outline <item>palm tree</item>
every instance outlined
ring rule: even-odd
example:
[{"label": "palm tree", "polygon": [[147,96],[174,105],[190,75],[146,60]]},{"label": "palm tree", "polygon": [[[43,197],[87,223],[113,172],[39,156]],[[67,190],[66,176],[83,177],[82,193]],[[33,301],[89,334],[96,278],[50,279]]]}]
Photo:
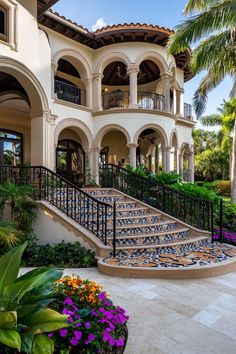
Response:
[{"label": "palm tree", "polygon": [[236,94],[236,1],[234,0],[189,0],[184,10],[184,15],[192,15],[177,27],[176,33],[170,38],[169,45],[169,49],[172,53],[176,54],[188,49],[190,45],[201,40],[193,51],[190,65],[193,72],[198,73],[204,70],[208,70],[206,76],[204,77],[195,93],[193,101],[197,116],[201,116],[204,111],[207,100],[207,94],[218,85],[224,79],[226,75],[230,75],[233,80],[233,86],[231,92],[233,98]]},{"label": "palm tree", "polygon": [[[235,166],[236,168],[236,161],[233,159],[236,155],[236,151],[233,151],[233,147],[235,146],[235,142],[233,143],[234,138],[235,140],[236,114],[236,98],[231,99],[233,100],[228,101],[224,101],[221,108],[218,109],[218,114],[209,115],[201,118],[201,121],[204,126],[215,126],[217,125],[221,127],[220,131],[221,139],[221,146],[226,150],[228,150],[229,155],[229,159],[231,162],[231,189],[235,188],[233,181],[234,181],[233,176],[236,175]],[[235,203],[236,201],[231,200]],[[234,193],[231,194],[234,195]]]},{"label": "palm tree", "polygon": [[[189,0],[184,10],[184,15],[190,15],[190,17],[178,26],[175,34],[170,38],[169,49],[171,53],[177,54],[189,48],[190,45],[197,42],[197,46],[193,51],[190,65],[193,72],[198,73],[204,70],[208,71],[201,82],[193,97],[193,104],[197,117],[201,116],[205,110],[208,93],[221,83],[224,78],[228,75],[233,79],[233,86],[230,94],[231,98],[236,97],[236,4],[236,0]],[[236,203],[236,123],[234,127],[232,157],[231,184],[231,200]]]}]

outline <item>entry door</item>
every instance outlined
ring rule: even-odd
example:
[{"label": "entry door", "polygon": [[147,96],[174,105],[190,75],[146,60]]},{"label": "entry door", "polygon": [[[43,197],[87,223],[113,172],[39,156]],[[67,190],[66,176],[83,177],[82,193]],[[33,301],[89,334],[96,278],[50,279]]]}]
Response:
[{"label": "entry door", "polygon": [[84,165],[85,155],[81,145],[73,140],[63,140],[59,142],[56,153],[57,174],[59,174],[73,183],[79,186],[82,186],[84,182]]},{"label": "entry door", "polygon": [[18,166],[22,164],[22,135],[11,131],[1,130],[0,131],[0,164],[16,166]]}]

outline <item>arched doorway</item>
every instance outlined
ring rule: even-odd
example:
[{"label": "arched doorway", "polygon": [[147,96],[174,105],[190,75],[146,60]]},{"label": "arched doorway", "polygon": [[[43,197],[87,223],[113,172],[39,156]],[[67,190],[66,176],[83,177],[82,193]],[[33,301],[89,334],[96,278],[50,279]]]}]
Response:
[{"label": "arched doorway", "polygon": [[70,128],[64,128],[59,135],[58,140],[56,151],[56,172],[63,177],[80,187],[84,184],[85,180],[85,152],[83,146],[83,142],[80,136],[74,129]]},{"label": "arched doorway", "polygon": [[125,166],[129,161],[129,150],[127,146],[127,139],[124,133],[116,129],[107,132],[103,137],[101,141],[100,159],[100,163],[109,163],[114,164],[125,167]]},{"label": "arched doorway", "polygon": [[164,140],[160,132],[151,128],[148,128],[143,130],[140,134],[138,138],[137,157],[137,165],[141,164],[148,170],[153,173],[157,174],[165,169],[164,152]]}]

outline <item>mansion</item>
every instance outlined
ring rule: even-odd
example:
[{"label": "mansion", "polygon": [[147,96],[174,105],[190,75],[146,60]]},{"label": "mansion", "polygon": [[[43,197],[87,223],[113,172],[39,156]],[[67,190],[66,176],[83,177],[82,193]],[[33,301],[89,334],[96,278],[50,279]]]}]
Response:
[{"label": "mansion", "polygon": [[166,47],[169,37],[174,31],[156,25],[138,24],[121,24],[110,26],[92,32],[49,9],[56,0],[0,0],[0,164],[14,165],[29,164],[47,167],[81,187],[88,179],[99,181],[99,164],[110,163],[125,167],[128,163],[135,167],[140,163],[154,173],[176,171],[187,181],[194,181],[194,158],[192,142],[192,130],[195,124],[193,120],[191,106],[184,102],[184,83],[191,79],[192,75],[189,69],[190,51],[186,51],[176,56],[171,55]]}]

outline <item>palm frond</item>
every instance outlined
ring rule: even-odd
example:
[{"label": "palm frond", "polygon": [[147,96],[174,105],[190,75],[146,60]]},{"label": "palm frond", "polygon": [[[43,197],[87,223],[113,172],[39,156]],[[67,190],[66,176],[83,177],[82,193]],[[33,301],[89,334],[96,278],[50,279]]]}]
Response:
[{"label": "palm frond", "polygon": [[225,0],[220,2],[217,1],[209,10],[210,11],[205,11],[182,22],[177,28],[176,33],[171,36],[169,42],[169,49],[173,54],[177,54],[187,49],[190,44],[193,43],[215,31],[219,31],[224,29],[233,27],[236,21],[236,4],[235,0]]},{"label": "palm frond", "polygon": [[11,223],[6,221],[0,221],[0,245],[2,246],[11,247],[15,245],[20,241],[22,234],[19,230],[17,230],[15,226]]},{"label": "palm frond", "polygon": [[222,62],[226,63],[230,61],[229,65],[232,67],[233,62],[232,62],[231,58],[233,59],[230,52],[231,51],[230,36],[230,30],[226,30],[226,31],[213,35],[207,38],[200,42],[198,46],[193,50],[191,60],[191,68],[194,72],[198,72],[203,69],[207,69],[213,64],[215,64],[216,58],[220,56],[221,66]]},{"label": "palm frond", "polygon": [[218,73],[218,75],[215,74],[214,67],[212,67],[208,72],[207,74],[202,80],[197,90],[195,91],[193,99],[193,107],[196,114],[197,118],[200,118],[205,110],[208,97],[208,93],[212,90],[217,86],[218,86],[225,76],[223,71]]},{"label": "palm frond", "polygon": [[217,2],[217,0],[189,0],[189,1],[185,7],[184,11],[184,15],[192,14],[192,13],[205,10],[207,9],[213,4]]},{"label": "palm frond", "polygon": [[230,98],[232,98],[232,99],[236,97],[236,74],[233,82],[233,86],[230,92]]}]

